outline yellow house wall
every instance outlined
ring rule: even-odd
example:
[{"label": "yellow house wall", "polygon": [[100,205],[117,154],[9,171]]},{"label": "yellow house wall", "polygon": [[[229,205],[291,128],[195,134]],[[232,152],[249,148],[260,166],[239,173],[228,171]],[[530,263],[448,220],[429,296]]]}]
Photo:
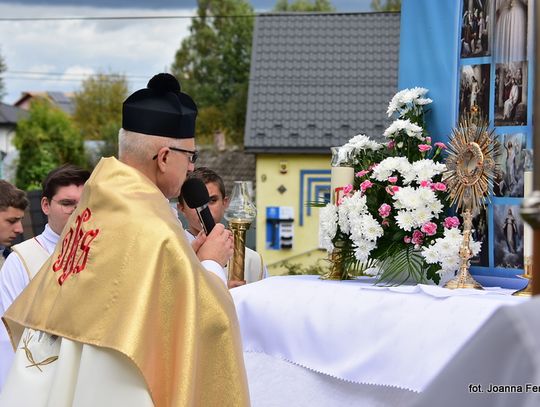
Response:
[{"label": "yellow house wall", "polygon": [[[256,221],[257,251],[262,255],[271,275],[285,274],[288,270],[279,264],[286,260],[290,263],[298,263],[305,267],[316,263],[320,265],[325,263],[318,260],[326,257],[326,252],[318,248],[318,208],[311,208],[311,216],[307,215],[306,207],[300,209],[300,178],[302,170],[330,170],[330,154],[326,155],[266,155],[258,154],[256,162],[256,175],[257,179],[256,200],[258,213]],[[270,206],[288,206],[294,208],[294,236],[292,249],[271,250],[266,248],[266,208]],[[308,183],[304,181],[304,206],[307,198]],[[314,186],[331,183],[322,181],[312,183],[312,200]],[[303,225],[299,225],[300,215],[300,210],[304,210]],[[330,173],[323,175],[309,175],[313,177],[330,178]],[[278,188],[282,185],[287,189],[284,193],[279,193]],[[286,172],[282,172],[282,167],[286,167]]]}]

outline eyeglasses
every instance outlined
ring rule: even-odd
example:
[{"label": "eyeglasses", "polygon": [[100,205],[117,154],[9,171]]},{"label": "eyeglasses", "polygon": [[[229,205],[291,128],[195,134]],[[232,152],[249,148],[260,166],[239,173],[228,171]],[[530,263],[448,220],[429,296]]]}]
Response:
[{"label": "eyeglasses", "polygon": [[51,199],[51,201],[53,201],[57,203],[62,209],[63,213],[68,214],[69,214],[73,213],[76,208],[77,208],[78,202],[71,200],[59,200]]},{"label": "eyeglasses", "polygon": [[[188,157],[190,163],[194,164],[196,161],[198,157],[198,152],[195,150],[189,150],[173,147],[168,147],[171,151],[181,152],[185,153],[190,154]],[[157,155],[153,156],[152,160],[156,160],[159,154],[155,154]]]}]

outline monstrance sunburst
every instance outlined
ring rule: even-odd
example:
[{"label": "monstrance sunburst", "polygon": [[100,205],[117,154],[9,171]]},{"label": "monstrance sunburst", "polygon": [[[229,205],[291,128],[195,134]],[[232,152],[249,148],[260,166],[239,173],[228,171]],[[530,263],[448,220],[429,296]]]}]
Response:
[{"label": "monstrance sunburst", "polygon": [[448,144],[448,156],[446,160],[447,171],[445,173],[444,178],[448,188],[451,204],[456,206],[457,211],[461,212],[463,219],[463,241],[459,250],[460,266],[457,277],[448,282],[444,287],[451,288],[473,288],[482,289],[481,285],[473,279],[469,272],[469,260],[472,255],[469,244],[471,235],[472,223],[472,216],[480,207],[484,207],[498,169],[495,159],[500,153],[500,145],[494,136],[494,130],[489,130],[487,121],[481,118],[479,113],[475,112],[462,118],[457,128],[453,129],[451,139]]}]

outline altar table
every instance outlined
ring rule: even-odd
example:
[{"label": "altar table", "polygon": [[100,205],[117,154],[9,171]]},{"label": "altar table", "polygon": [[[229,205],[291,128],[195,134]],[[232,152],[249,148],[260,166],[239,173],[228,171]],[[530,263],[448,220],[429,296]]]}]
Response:
[{"label": "altar table", "polygon": [[511,291],[503,289],[471,290],[449,290],[435,286],[422,285],[391,287],[376,287],[372,279],[345,281],[320,280],[317,276],[287,276],[270,278],[231,290],[239,318],[251,397],[253,406],[364,406],[405,405],[427,386],[430,382],[498,307],[523,302],[524,298],[510,296]]}]

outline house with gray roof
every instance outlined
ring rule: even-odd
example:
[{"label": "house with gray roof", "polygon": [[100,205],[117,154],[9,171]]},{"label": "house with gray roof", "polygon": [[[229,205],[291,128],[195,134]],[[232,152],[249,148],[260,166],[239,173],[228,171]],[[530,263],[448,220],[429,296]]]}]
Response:
[{"label": "house with gray roof", "polygon": [[55,106],[59,107],[63,111],[69,115],[73,115],[75,109],[74,96],[73,92],[65,92],[53,91],[37,92],[29,91],[27,92],[23,92],[18,100],[13,104],[16,106],[22,108],[20,109],[29,110],[32,100],[38,98],[45,99],[49,101]]},{"label": "house with gray roof", "polygon": [[245,149],[257,153],[277,152],[328,153],[331,146],[342,145],[355,135],[361,133],[378,138],[384,130],[386,110],[388,103],[397,90],[400,20],[400,13],[317,13],[301,14],[290,13],[286,14],[260,14],[255,21],[245,135]]},{"label": "house with gray roof", "polygon": [[[282,261],[310,262],[306,259],[318,251],[318,211],[307,204],[329,194],[330,176],[330,147],[342,145],[355,135],[362,133],[379,139],[389,122],[386,116],[388,103],[397,91],[400,24],[400,13],[270,13],[258,15],[255,20],[244,144],[246,152],[256,153],[257,207],[257,251],[263,255],[271,273],[278,274],[284,270],[279,268]],[[279,231],[291,235],[286,244],[280,244]],[[277,213],[287,213],[290,220],[270,219]],[[279,226],[288,222],[286,228]]]},{"label": "house with gray roof", "polygon": [[17,123],[21,119],[26,117],[28,113],[20,108],[0,102],[0,180],[6,177],[6,167],[11,161],[12,157],[16,157],[16,150],[13,144],[13,140]]}]

